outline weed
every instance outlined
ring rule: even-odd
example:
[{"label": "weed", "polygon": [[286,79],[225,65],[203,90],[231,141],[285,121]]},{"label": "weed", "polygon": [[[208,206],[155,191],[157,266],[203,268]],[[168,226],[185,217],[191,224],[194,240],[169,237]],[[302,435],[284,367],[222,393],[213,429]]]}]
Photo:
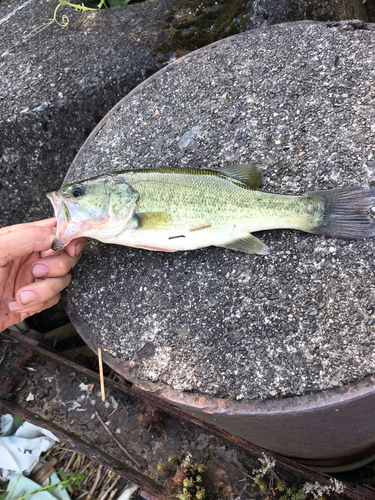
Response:
[{"label": "weed", "polygon": [[162,472],[168,472],[175,475],[168,479],[170,487],[170,492],[175,498],[176,496],[181,500],[204,500],[206,494],[205,489],[202,485],[202,475],[206,468],[205,464],[194,461],[190,453],[182,461],[178,461],[176,457],[172,456],[168,457],[167,463],[160,463],[157,465],[157,469]]},{"label": "weed", "polygon": [[158,471],[163,472],[168,472],[169,470],[168,465],[167,465],[163,463],[159,463],[157,466]]},{"label": "weed", "polygon": [[[253,481],[253,487],[257,486],[262,493],[266,495],[264,500],[304,500],[308,499],[315,500],[325,500],[324,494],[335,493],[340,494],[344,492],[344,486],[340,481],[330,478],[330,485],[322,485],[318,483],[306,483],[299,489],[293,486],[287,485],[285,481],[280,480],[274,470],[276,463],[274,459],[263,453],[263,458],[260,458],[261,468],[253,470],[254,477],[249,476]],[[275,479],[279,482],[274,486]],[[269,475],[269,480],[266,479],[266,475]]]},{"label": "weed", "polygon": [[[83,3],[82,5],[71,3],[66,0],[58,0],[59,2],[56,6],[53,17],[45,20],[43,24],[36,27],[31,32],[24,36],[24,38],[37,35],[38,34],[49,26],[55,23],[63,28],[67,27],[69,23],[69,17],[65,14],[63,14],[59,22],[57,18],[57,14],[59,9],[62,5],[67,5],[73,8],[77,11],[95,11],[100,9],[104,7],[124,6],[128,4],[131,0],[99,0],[98,8],[92,8],[86,7]],[[156,0],[143,0],[148,2],[152,2]],[[45,1],[50,2],[50,0]]]},{"label": "weed", "polygon": [[[28,38],[28,37],[36,35],[54,23],[54,22],[63,28],[68,26],[69,22],[69,17],[64,13],[61,18],[61,23],[57,19],[57,15],[59,8],[63,5],[67,5],[74,8],[75,10],[88,11],[93,11],[97,9],[85,7],[82,3],[82,5],[73,4],[65,0],[59,0],[59,2],[55,8],[53,18],[45,19],[46,22],[34,28],[31,32],[24,36],[24,38]],[[105,0],[101,0],[99,6],[105,5]],[[51,0],[45,0],[48,2]]]},{"label": "weed", "polygon": [[[73,493],[73,485],[80,489],[82,489],[81,480],[85,478],[85,474],[77,475],[72,472],[68,472],[68,476],[63,470],[60,470],[59,473],[62,479],[59,483],[53,484],[50,483],[48,486],[42,487],[30,493],[21,495],[17,500],[22,500],[33,495],[41,492],[46,491],[50,492],[52,494],[59,486],[63,489],[67,489],[71,493]],[[5,492],[0,495],[0,500],[5,500],[9,492]]]}]

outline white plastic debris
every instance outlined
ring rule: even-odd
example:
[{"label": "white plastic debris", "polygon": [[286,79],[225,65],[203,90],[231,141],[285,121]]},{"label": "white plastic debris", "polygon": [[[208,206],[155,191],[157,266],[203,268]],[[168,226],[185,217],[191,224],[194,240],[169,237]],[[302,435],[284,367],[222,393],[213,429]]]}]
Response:
[{"label": "white plastic debris", "polygon": [[92,384],[88,384],[80,383],[79,386],[80,390],[83,391],[87,391]]},{"label": "white plastic debris", "polygon": [[25,422],[21,425],[10,415],[1,416],[0,423],[0,472],[3,478],[9,478],[14,475],[23,474],[28,475],[37,463],[41,454],[51,448],[59,439],[54,436],[51,432],[29,423]]},{"label": "white plastic debris", "polygon": [[136,486],[138,485],[132,484],[126,488],[121,494],[118,498],[117,500],[129,500],[133,493],[140,487]]},{"label": "white plastic debris", "polygon": [[8,436],[12,434],[18,429],[21,424],[16,421],[11,415],[7,414],[0,418],[0,437],[4,436]]}]

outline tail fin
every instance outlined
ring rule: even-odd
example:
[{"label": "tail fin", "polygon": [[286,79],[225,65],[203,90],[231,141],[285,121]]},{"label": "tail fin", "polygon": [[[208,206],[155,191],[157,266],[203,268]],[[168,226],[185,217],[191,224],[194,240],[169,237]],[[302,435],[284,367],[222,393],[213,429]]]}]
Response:
[{"label": "tail fin", "polygon": [[320,225],[308,231],[314,234],[318,234],[335,237],[352,238],[361,239],[375,236],[375,220],[371,219],[368,214],[371,207],[375,200],[375,187],[357,187],[353,188],[342,188],[324,191],[315,191],[306,194],[317,199],[324,203],[324,212]]}]

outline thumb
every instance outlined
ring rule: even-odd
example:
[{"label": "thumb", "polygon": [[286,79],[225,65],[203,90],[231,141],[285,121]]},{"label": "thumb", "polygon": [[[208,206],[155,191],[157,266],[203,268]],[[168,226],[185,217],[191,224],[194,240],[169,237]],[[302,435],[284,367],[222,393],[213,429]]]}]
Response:
[{"label": "thumb", "polygon": [[51,248],[54,237],[54,230],[50,227],[40,227],[31,223],[13,232],[10,227],[8,232],[0,234],[0,267],[17,258],[25,256],[35,252],[44,251]]}]

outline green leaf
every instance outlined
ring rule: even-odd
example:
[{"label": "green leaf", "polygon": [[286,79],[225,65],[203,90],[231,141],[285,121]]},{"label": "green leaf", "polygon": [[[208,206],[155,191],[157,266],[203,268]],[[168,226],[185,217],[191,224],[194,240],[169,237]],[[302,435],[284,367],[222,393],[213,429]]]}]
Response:
[{"label": "green leaf", "polygon": [[77,475],[73,472],[68,472],[68,474],[72,479],[76,479],[77,477]]},{"label": "green leaf", "polygon": [[131,0],[107,0],[107,2],[110,7],[121,6],[127,5],[130,1]]},{"label": "green leaf", "polygon": [[6,491],[1,494],[0,495],[0,500],[5,500],[9,493],[9,492]]},{"label": "green leaf", "polygon": [[59,472],[61,478],[65,481],[69,480],[68,479],[68,478],[65,472],[63,472],[65,471],[61,469]]},{"label": "green leaf", "polygon": [[67,483],[67,488],[70,493],[73,493],[73,489],[70,483]]},{"label": "green leaf", "polygon": [[20,425],[23,425],[24,421],[25,420],[20,417],[16,415],[13,415],[13,419]]},{"label": "green leaf", "polygon": [[83,488],[82,487],[80,480],[77,478],[76,480],[76,484],[79,489]]}]

